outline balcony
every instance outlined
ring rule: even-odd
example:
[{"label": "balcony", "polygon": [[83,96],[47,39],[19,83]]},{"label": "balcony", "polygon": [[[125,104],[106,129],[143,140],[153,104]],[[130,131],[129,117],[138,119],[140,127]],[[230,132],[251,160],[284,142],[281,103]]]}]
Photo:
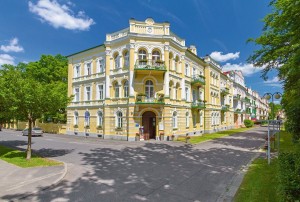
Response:
[{"label": "balcony", "polygon": [[152,97],[148,97],[144,94],[141,94],[141,93],[137,95],[136,98],[135,104],[165,104],[164,100],[164,96],[163,94],[159,94],[158,93],[157,98]]},{"label": "balcony", "polygon": [[229,111],[230,106],[228,105],[223,105],[221,109],[221,111],[225,112],[228,111]]},{"label": "balcony", "polygon": [[242,113],[242,110],[238,108],[239,109],[235,109],[234,113],[238,114]]},{"label": "balcony", "polygon": [[195,101],[191,104],[191,108],[194,109],[204,109],[205,107],[205,103],[202,101]]},{"label": "balcony", "polygon": [[239,94],[237,94],[233,96],[233,99],[236,100],[240,100],[241,99],[241,95]]},{"label": "balcony", "polygon": [[160,60],[156,60],[146,59],[140,60],[138,59],[135,64],[134,69],[135,73],[142,74],[149,74],[151,71],[151,74],[160,75],[158,74],[163,74],[167,71],[166,69],[165,62]]},{"label": "balcony", "polygon": [[205,85],[205,77],[201,75],[196,75],[192,77],[192,81],[191,84],[195,86],[201,86]]},{"label": "balcony", "polygon": [[225,96],[226,95],[230,94],[229,89],[230,88],[224,87],[226,88],[222,88],[221,91],[221,95]]}]

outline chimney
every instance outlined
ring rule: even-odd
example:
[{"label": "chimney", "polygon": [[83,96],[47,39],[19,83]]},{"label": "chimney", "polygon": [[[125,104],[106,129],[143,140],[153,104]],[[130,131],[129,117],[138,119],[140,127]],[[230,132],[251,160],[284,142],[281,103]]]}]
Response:
[{"label": "chimney", "polygon": [[193,52],[196,56],[197,54],[197,49],[195,45],[190,45],[190,48],[189,48],[191,52]]}]

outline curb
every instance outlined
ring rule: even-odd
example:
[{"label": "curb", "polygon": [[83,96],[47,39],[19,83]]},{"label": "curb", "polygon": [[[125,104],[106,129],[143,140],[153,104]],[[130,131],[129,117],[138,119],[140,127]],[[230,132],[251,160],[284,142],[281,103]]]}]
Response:
[{"label": "curb", "polygon": [[42,191],[46,190],[53,187],[58,184],[58,183],[62,181],[62,179],[66,176],[67,172],[67,165],[66,163],[55,159],[49,158],[47,159],[49,159],[57,161],[63,163],[64,167],[63,173],[61,174],[59,178],[52,183],[48,185],[43,187],[38,190],[32,191],[32,192],[27,194],[23,194],[23,195],[17,198],[18,200],[27,198],[28,197],[34,195],[39,192]]},{"label": "curb", "polygon": [[258,152],[246,165],[241,167],[241,168],[233,177],[229,185],[227,185],[226,189],[220,196],[217,200],[217,202],[232,201],[243,180],[245,175],[253,161],[259,157],[262,153],[263,152],[258,151]]}]

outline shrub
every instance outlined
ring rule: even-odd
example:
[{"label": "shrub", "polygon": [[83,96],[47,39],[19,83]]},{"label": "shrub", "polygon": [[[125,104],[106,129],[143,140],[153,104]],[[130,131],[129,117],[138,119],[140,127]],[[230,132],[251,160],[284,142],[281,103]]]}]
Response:
[{"label": "shrub", "polygon": [[247,120],[244,120],[244,125],[248,128],[252,127],[254,125],[253,121],[249,120],[245,119]]},{"label": "shrub", "polygon": [[279,187],[281,195],[282,196],[284,201],[295,201],[300,198],[300,154],[299,152],[297,153],[281,153],[278,159],[279,159],[278,170],[279,168],[278,177],[280,186]]}]

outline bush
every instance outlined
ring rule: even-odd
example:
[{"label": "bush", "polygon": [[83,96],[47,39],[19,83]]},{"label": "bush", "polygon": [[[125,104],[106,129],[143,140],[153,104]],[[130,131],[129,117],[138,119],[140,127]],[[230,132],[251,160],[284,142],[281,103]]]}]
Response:
[{"label": "bush", "polygon": [[244,125],[248,128],[252,127],[254,125],[253,121],[249,120],[245,119],[247,120],[244,120]]},{"label": "bush", "polygon": [[279,169],[278,175],[280,187],[279,187],[281,195],[282,196],[284,201],[295,201],[300,199],[300,152],[296,153],[282,153],[280,154],[278,159],[279,159],[278,169]]}]

